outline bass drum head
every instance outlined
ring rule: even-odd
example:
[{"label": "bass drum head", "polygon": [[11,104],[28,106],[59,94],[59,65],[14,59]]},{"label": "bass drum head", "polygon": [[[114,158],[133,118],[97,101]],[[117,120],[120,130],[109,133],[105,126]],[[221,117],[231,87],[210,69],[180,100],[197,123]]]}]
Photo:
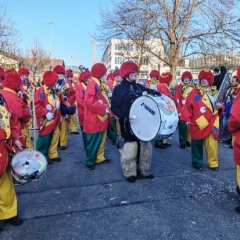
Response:
[{"label": "bass drum head", "polygon": [[[142,96],[136,99],[133,103],[131,107],[129,115],[130,121],[130,127],[133,134],[136,138],[142,141],[150,141],[154,139],[159,131],[160,127],[161,119],[160,113],[158,107],[156,103],[152,98],[147,95],[146,96]],[[136,119],[131,119],[134,115]]]},{"label": "bass drum head", "polygon": [[47,166],[47,160],[45,156],[42,153],[35,150],[23,150],[13,156],[12,160],[10,164],[11,169],[11,173],[15,180],[16,180],[21,183],[25,183],[39,179],[45,174]]}]

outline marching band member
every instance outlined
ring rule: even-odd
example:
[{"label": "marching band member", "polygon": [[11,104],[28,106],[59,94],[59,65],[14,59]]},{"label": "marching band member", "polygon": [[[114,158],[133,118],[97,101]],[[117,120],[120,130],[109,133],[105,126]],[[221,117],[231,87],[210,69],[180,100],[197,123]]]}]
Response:
[{"label": "marching band member", "polygon": [[88,84],[85,95],[85,101],[84,118],[88,121],[84,121],[83,132],[86,133],[86,167],[90,170],[94,170],[95,164],[106,163],[110,163],[110,159],[106,159],[104,155],[104,150],[106,138],[106,133],[109,123],[110,107],[110,103],[108,98],[106,89],[103,83],[106,77],[107,70],[104,64],[101,63],[97,63],[92,66],[91,70],[92,80]]},{"label": "marching band member", "polygon": [[227,91],[224,99],[223,108],[223,117],[222,122],[224,130],[225,130],[230,138],[225,141],[227,143],[231,143],[230,148],[233,148],[233,143],[234,139],[228,129],[228,118],[229,118],[232,105],[236,97],[237,92],[240,87],[239,80],[237,76],[233,76],[230,81],[230,87]]},{"label": "marching band member", "polygon": [[[19,94],[19,98],[20,96],[28,107],[29,107],[30,111],[33,111],[33,98],[35,90],[35,88],[33,84],[29,79],[29,70],[26,68],[21,68],[18,70],[18,74],[22,81],[22,83]],[[30,120],[22,130],[22,134],[25,141],[26,148],[31,149],[33,149],[33,145],[31,141],[30,130],[32,126],[33,121],[32,117]]]},{"label": "marching band member", "polygon": [[56,86],[58,95],[61,103],[60,106],[62,118],[60,132],[60,139],[59,137],[60,142],[60,146],[61,150],[65,150],[67,145],[68,139],[68,131],[69,121],[70,115],[71,115],[75,114],[76,110],[75,102],[76,98],[75,91],[72,86],[65,82],[65,71],[64,67],[60,65],[56,65],[53,70],[54,72],[58,74],[58,80]]},{"label": "marching band member", "polygon": [[186,122],[189,127],[191,136],[191,146],[192,164],[193,168],[202,171],[203,153],[203,144],[204,144],[207,156],[208,166],[211,170],[218,170],[218,158],[217,154],[218,150],[218,144],[217,140],[219,135],[219,113],[218,109],[222,109],[222,104],[218,103],[215,104],[215,99],[217,92],[216,87],[212,85],[214,80],[214,76],[212,72],[208,69],[204,69],[199,73],[198,77],[200,85],[199,87],[193,89],[190,93],[187,98],[181,114],[181,119]]},{"label": "marching band member", "polygon": [[132,183],[136,181],[136,178],[146,178],[151,179],[155,177],[151,173],[151,169],[152,147],[151,142],[142,142],[137,140],[131,133],[129,126],[129,114],[131,106],[133,101],[142,95],[143,91],[145,91],[150,94],[160,95],[160,93],[154,90],[146,88],[140,84],[136,83],[139,68],[137,64],[129,61],[130,62],[125,62],[121,65],[120,72],[122,80],[120,84],[116,86],[113,92],[112,99],[112,105],[111,109],[115,115],[119,118],[121,129],[121,134],[122,138],[118,142],[117,144],[120,149],[120,158],[123,174],[127,181]]},{"label": "marching band member", "polygon": [[[12,85],[8,86],[8,81],[7,83],[6,78],[2,83],[3,89],[1,92],[2,95],[9,98],[9,104],[13,104],[15,106],[14,110],[18,118],[18,128],[22,131],[19,135],[19,139],[23,145],[23,149],[27,147],[26,140],[26,135],[23,134],[24,130],[26,129],[29,122],[32,117],[32,114],[30,109],[27,105],[19,95],[20,90],[21,86],[17,89],[12,89],[11,86]],[[6,72],[5,73],[5,77],[7,76],[10,78],[17,80],[19,77],[20,81],[22,79],[20,78],[15,70],[11,70]]]},{"label": "marching band member", "polygon": [[155,70],[152,70],[150,73],[150,80],[145,81],[143,84],[144,87],[149,88],[155,90],[157,90],[157,86],[159,82],[159,79],[160,75],[159,71]]},{"label": "marching band member", "polygon": [[[76,91],[75,84],[73,82],[72,77],[73,79],[73,74],[71,69],[67,69],[65,73],[66,77],[66,84],[68,89],[71,89],[72,92],[74,89],[75,93],[75,97],[76,95]],[[70,126],[71,134],[79,134],[79,132],[77,130],[77,116],[76,111],[74,114],[69,116],[69,122]],[[73,104],[75,105],[71,104],[74,106],[76,106],[76,103]],[[69,94],[70,90],[68,90],[68,92]],[[76,96],[75,99],[76,101]],[[70,97],[71,99],[71,96]]]},{"label": "marching band member", "polygon": [[47,158],[50,164],[54,162],[59,162],[62,160],[58,156],[57,148],[59,139],[59,134],[60,130],[59,127],[61,119],[60,109],[60,101],[58,95],[56,94],[56,90],[55,85],[58,80],[58,76],[55,72],[51,71],[46,71],[43,75],[43,81],[44,85],[37,90],[34,95],[34,103],[36,111],[36,115],[37,123],[39,131],[39,135],[37,141],[37,150],[44,154]]},{"label": "marching band member", "polygon": [[[110,124],[109,124],[107,132],[107,136],[112,140],[112,144],[116,144],[116,139],[117,141],[118,136],[116,128],[116,122],[117,120],[114,115],[112,115],[110,120]],[[117,84],[117,81],[116,81],[114,76],[113,73],[109,73],[107,76],[107,81],[106,85],[110,88],[109,89],[108,95],[111,100],[112,93],[114,89]]]},{"label": "marching band member", "polygon": [[[159,77],[159,83],[157,85],[157,91],[160,93],[165,95],[170,98],[174,101],[175,100],[173,96],[172,95],[171,91],[169,87],[172,80],[173,76],[171,73],[163,72]],[[166,149],[167,147],[171,147],[171,144],[167,143],[167,140],[165,139],[163,140],[156,140],[155,143],[155,147],[163,149]]]},{"label": "marching band member", "polygon": [[82,73],[79,77],[80,84],[79,85],[76,91],[76,95],[78,114],[79,123],[82,131],[82,136],[84,148],[86,151],[86,135],[83,130],[84,122],[84,109],[85,105],[84,100],[85,95],[87,86],[89,82],[90,82],[92,78],[91,76],[91,72],[87,70],[86,72],[82,72]]},{"label": "marching band member", "polygon": [[193,77],[192,76],[191,72],[187,71],[183,72],[181,77],[182,83],[183,84],[179,84],[176,88],[175,95],[175,100],[178,113],[179,117],[178,130],[179,128],[179,138],[180,148],[184,149],[186,146],[189,147],[191,146],[190,142],[190,140],[191,142],[189,129],[185,121],[183,121],[181,116],[183,107],[185,104],[187,97],[191,91],[195,88],[195,86],[191,81]]},{"label": "marching band member", "polygon": [[[17,209],[17,199],[13,183],[13,179],[11,174],[8,169],[10,160],[10,153],[15,153],[23,147],[21,142],[19,141],[19,137],[21,133],[20,128],[20,124],[19,122],[22,117],[16,115],[24,113],[19,109],[18,113],[15,108],[21,107],[21,99],[19,99],[17,95],[17,91],[19,91],[21,84],[21,80],[15,71],[7,74],[3,85],[3,89],[0,93],[0,113],[1,117],[0,126],[0,220],[4,220],[5,222],[15,226],[21,225],[24,221],[18,216]],[[0,226],[0,232],[4,230]],[[1,77],[5,77],[4,76],[1,71]]]}]

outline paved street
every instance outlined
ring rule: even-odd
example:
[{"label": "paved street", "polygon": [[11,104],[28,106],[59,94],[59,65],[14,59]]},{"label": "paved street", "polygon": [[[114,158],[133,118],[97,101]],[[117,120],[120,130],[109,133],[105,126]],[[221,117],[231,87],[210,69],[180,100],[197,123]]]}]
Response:
[{"label": "paved street", "polygon": [[125,240],[129,239],[144,240],[156,239],[165,240],[173,239],[180,240],[185,239],[194,240],[199,239],[210,240],[214,239],[229,240],[240,240],[239,233],[240,216],[233,210],[238,202],[238,197],[235,192],[235,165],[232,159],[232,149],[225,148],[221,142],[219,146],[220,167],[218,173],[207,169],[205,160],[203,172],[198,172],[191,168],[190,148],[180,149],[177,140],[178,136],[176,133],[169,141],[173,146],[165,150],[154,148],[153,154],[152,171],[155,176],[154,180],[139,180],[134,183],[129,183],[124,180],[120,167],[118,149],[107,139],[106,150],[106,156],[112,159],[112,164],[99,165],[92,171],[87,170],[84,165],[84,153],[82,141],[80,135],[70,135],[69,146],[65,151],[59,150],[62,161],[49,166],[45,176],[38,181],[17,187],[19,206],[19,214],[25,221],[21,227],[13,227],[7,224],[1,225],[5,230],[0,236],[0,240],[21,239],[27,240],[70,239],[95,240],[104,239]]}]

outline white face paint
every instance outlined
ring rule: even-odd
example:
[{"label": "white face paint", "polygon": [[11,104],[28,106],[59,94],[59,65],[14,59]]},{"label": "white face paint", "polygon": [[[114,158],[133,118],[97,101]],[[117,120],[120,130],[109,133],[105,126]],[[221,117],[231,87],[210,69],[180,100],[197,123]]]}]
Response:
[{"label": "white face paint", "polygon": [[184,84],[189,84],[190,83],[190,79],[188,78],[184,78],[183,81]]},{"label": "white face paint", "polygon": [[130,82],[133,82],[137,80],[138,72],[136,71],[132,72],[131,72],[127,78],[126,76],[126,80]]},{"label": "white face paint", "polygon": [[200,80],[200,84],[201,86],[206,88],[210,86],[207,79],[205,78],[204,78]]},{"label": "white face paint", "polygon": [[156,81],[158,79],[155,77],[150,78],[154,81]]},{"label": "white face paint", "polygon": [[106,80],[106,74],[105,74],[99,79],[103,82]]},{"label": "white face paint", "polygon": [[62,73],[58,73],[58,79],[61,80],[65,79],[65,75]]},{"label": "white face paint", "polygon": [[93,79],[90,77],[84,82],[87,84]]},{"label": "white face paint", "polygon": [[115,79],[118,83],[121,82],[122,78],[120,76],[116,76]]}]

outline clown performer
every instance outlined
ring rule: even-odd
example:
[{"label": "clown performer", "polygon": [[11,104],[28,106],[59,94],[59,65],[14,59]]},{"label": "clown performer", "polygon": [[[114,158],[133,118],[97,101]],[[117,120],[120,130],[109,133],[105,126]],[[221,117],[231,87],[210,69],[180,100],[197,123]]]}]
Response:
[{"label": "clown performer", "polygon": [[5,77],[5,73],[3,68],[1,66],[0,69],[0,91],[3,87],[2,88],[2,83]]},{"label": "clown performer", "polygon": [[[107,134],[108,138],[112,140],[112,144],[116,145],[116,141],[118,137],[117,131],[116,127],[117,121],[116,117],[113,114],[110,120],[110,123],[108,127]],[[111,99],[112,93],[114,89],[117,84],[117,81],[116,81],[114,76],[113,73],[108,73],[106,80],[107,78],[106,84],[109,88],[108,96],[110,100]]]},{"label": "clown performer", "polygon": [[[66,83],[68,91],[67,91],[69,96],[70,91],[75,91],[75,97],[76,95],[76,88],[75,83],[74,85],[72,78],[73,80],[73,73],[71,69],[67,69],[65,73],[66,77]],[[70,133],[73,134],[79,134],[79,132],[77,130],[77,115],[75,112],[74,114],[69,116],[70,129]],[[73,104],[71,105],[76,106],[76,102]],[[68,99],[70,101],[71,101],[71,97],[70,95],[70,100]],[[75,99],[76,101],[76,96]],[[73,95],[74,97],[74,94]]]},{"label": "clown performer", "polygon": [[181,119],[182,111],[183,107],[185,104],[187,97],[191,91],[195,88],[195,86],[191,81],[193,77],[192,76],[191,72],[187,71],[186,71],[182,73],[181,80],[182,80],[182,84],[180,84],[176,87],[175,96],[175,100],[178,113],[179,117],[178,127],[179,131],[179,138],[180,148],[184,149],[186,146],[189,147],[191,146],[191,142],[190,144],[191,139],[189,129],[186,123],[186,122]]},{"label": "clown performer", "polygon": [[159,78],[160,74],[159,71],[155,70],[152,70],[150,73],[150,80],[145,81],[143,84],[144,87],[149,88],[155,90],[157,90],[157,86],[159,82]]},{"label": "clown performer", "polygon": [[120,154],[120,158],[123,175],[126,179],[128,181],[132,183],[136,181],[137,178],[142,179],[153,179],[155,175],[151,174],[152,145],[150,141],[146,142],[139,141],[131,132],[129,125],[129,114],[131,107],[133,101],[142,95],[145,90],[149,94],[156,95],[160,95],[160,93],[154,90],[149,89],[136,82],[139,68],[137,64],[129,61],[130,62],[125,62],[121,65],[120,72],[122,80],[120,84],[116,86],[113,92],[112,99],[112,105],[111,109],[115,115],[119,118],[121,129],[121,137],[118,141],[117,145],[119,148]]},{"label": "clown performer", "polygon": [[[35,90],[35,86],[34,85],[29,79],[29,70],[26,68],[21,68],[18,70],[18,74],[22,81],[22,84],[19,93],[19,97],[21,97],[25,103],[29,108],[32,113],[33,111],[33,98]],[[22,134],[24,137],[26,144],[26,148],[31,149],[33,149],[33,145],[31,141],[30,130],[32,127],[33,129],[33,118],[31,118],[29,122],[26,125],[24,129],[22,129]]]},{"label": "clown performer", "polygon": [[[173,96],[172,95],[171,91],[169,87],[171,83],[173,76],[171,73],[164,72],[166,73],[162,73],[159,77],[159,83],[157,85],[157,91],[160,93],[165,95],[170,98],[174,101],[175,100]],[[163,140],[156,140],[155,143],[155,147],[157,148],[166,149],[167,147],[171,147],[171,144],[167,143],[167,140],[165,139]]]},{"label": "clown performer", "polygon": [[[18,216],[18,212],[17,199],[13,183],[13,179],[11,174],[9,170],[9,163],[11,159],[10,155],[15,154],[18,150],[22,150],[22,144],[19,140],[20,130],[18,121],[18,117],[13,109],[14,105],[10,104],[14,101],[17,96],[16,90],[19,90],[21,85],[21,80],[16,73],[8,73],[6,77],[3,90],[0,93],[0,113],[1,117],[0,126],[0,220],[4,220],[5,223],[10,223],[11,225],[18,226],[22,224],[23,220]],[[16,97],[12,98],[13,95],[5,93],[5,91],[9,91],[8,88],[15,92]],[[0,226],[0,232],[4,230]]]},{"label": "clown performer", "polygon": [[[239,196],[240,194],[240,113],[239,109],[240,99],[240,90],[239,88],[236,94],[236,97],[232,105],[229,118],[228,119],[228,129],[233,135],[235,139],[234,140],[233,146],[234,156],[234,162],[236,163],[237,167],[236,173],[237,185],[236,190]],[[240,65],[237,70],[237,75],[240,79]],[[240,213],[240,206],[238,206],[234,209],[239,213]]]},{"label": "clown performer", "polygon": [[46,71],[43,75],[43,81],[44,85],[37,90],[34,95],[34,103],[36,111],[37,124],[39,131],[39,135],[37,141],[37,150],[44,154],[48,160],[49,164],[56,162],[60,162],[61,158],[58,157],[58,153],[57,149],[59,138],[60,130],[59,125],[60,127],[61,116],[59,108],[60,108],[60,101],[56,93],[55,85],[58,79],[58,75],[52,71]]},{"label": "clown performer", "polygon": [[79,82],[80,80],[80,84],[79,84],[76,92],[77,108],[79,122],[82,132],[82,136],[84,147],[85,151],[86,149],[86,135],[83,131],[84,121],[84,109],[85,105],[84,100],[85,95],[87,86],[89,82],[90,82],[92,78],[91,76],[91,72],[87,70],[87,71],[82,73],[79,77],[80,77]]},{"label": "clown performer", "polygon": [[60,137],[59,141],[61,150],[65,150],[67,146],[68,140],[68,131],[69,121],[70,115],[71,115],[75,114],[76,110],[75,102],[76,98],[75,91],[72,86],[70,86],[67,82],[66,84],[65,75],[65,71],[64,67],[60,65],[56,65],[53,70],[54,72],[58,74],[58,80],[56,84],[56,93],[58,96],[61,102],[60,107],[62,118],[60,132]]},{"label": "clown performer", "polygon": [[107,70],[104,64],[100,63],[97,63],[92,66],[91,70],[92,80],[88,83],[86,91],[85,96],[84,122],[83,131],[86,135],[86,159],[85,163],[88,170],[94,170],[95,164],[110,163],[112,160],[105,158],[104,153],[105,144],[106,138],[106,134],[110,119],[110,104],[106,89],[104,85]]},{"label": "clown performer", "polygon": [[212,72],[208,69],[204,69],[199,73],[198,77],[200,85],[199,87],[193,89],[188,96],[185,104],[182,110],[181,119],[186,122],[189,127],[190,132],[191,136],[191,146],[192,166],[196,169],[202,171],[203,155],[203,144],[206,150],[208,166],[211,170],[217,171],[219,163],[217,154],[218,152],[218,141],[217,141],[219,134],[219,118],[220,110],[222,107],[222,103],[215,103],[215,98],[217,94],[216,86],[212,86],[214,80],[214,76]]}]

